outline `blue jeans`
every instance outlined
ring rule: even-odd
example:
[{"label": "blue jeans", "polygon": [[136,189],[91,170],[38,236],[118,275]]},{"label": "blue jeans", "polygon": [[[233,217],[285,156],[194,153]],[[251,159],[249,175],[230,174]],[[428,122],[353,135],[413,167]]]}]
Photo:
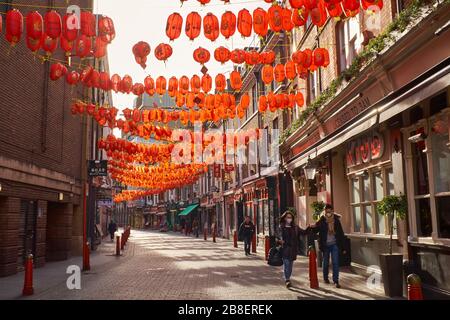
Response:
[{"label": "blue jeans", "polygon": [[290,280],[290,278],[292,274],[292,270],[294,261],[289,259],[283,258],[283,264],[284,278],[286,281]]},{"label": "blue jeans", "polygon": [[339,280],[339,250],[337,244],[332,244],[334,245],[327,245],[324,250],[323,253],[323,274],[324,280],[328,280],[329,266],[329,262],[330,254],[331,254],[333,269],[333,282],[338,284]]}]

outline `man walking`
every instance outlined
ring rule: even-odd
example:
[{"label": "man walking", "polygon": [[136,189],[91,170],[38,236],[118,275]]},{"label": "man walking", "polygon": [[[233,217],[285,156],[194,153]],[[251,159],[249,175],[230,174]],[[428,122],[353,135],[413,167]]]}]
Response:
[{"label": "man walking", "polygon": [[109,234],[110,232],[111,241],[114,241],[114,235],[115,233],[118,229],[116,223],[112,220],[109,225],[108,228]]},{"label": "man walking", "polygon": [[250,216],[245,216],[245,220],[244,221],[241,225],[239,229],[239,236],[243,238],[244,242],[245,255],[247,256],[251,254],[250,251],[252,238],[255,231],[255,227],[250,218]]}]

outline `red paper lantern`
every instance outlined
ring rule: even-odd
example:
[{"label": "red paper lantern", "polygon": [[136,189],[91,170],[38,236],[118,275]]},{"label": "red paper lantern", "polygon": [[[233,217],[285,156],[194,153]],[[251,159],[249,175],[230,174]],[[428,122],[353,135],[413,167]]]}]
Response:
[{"label": "red paper lantern", "polygon": [[194,60],[199,63],[203,65],[209,61],[210,59],[210,54],[208,50],[201,47],[199,47],[194,51],[193,56]]},{"label": "red paper lantern", "polygon": [[227,39],[231,37],[235,34],[236,29],[237,19],[234,13],[230,11],[227,11],[222,15],[221,20],[220,31],[223,36]]},{"label": "red paper lantern", "polygon": [[80,24],[81,30],[81,34],[86,36],[87,37],[92,37],[96,35],[96,19],[94,14],[88,11],[82,11],[81,14]]},{"label": "red paper lantern", "polygon": [[246,60],[246,51],[245,51],[241,49],[236,49],[230,52],[230,59],[233,63],[237,64],[241,64],[245,62]]},{"label": "red paper lantern", "polygon": [[312,8],[310,12],[311,18],[312,23],[317,26],[320,27],[322,27],[325,23],[327,19],[327,13],[323,4],[323,2],[319,2],[316,8]]},{"label": "red paper lantern", "polygon": [[140,83],[135,83],[132,88],[132,90],[133,94],[137,96],[141,96],[144,92],[144,85]]},{"label": "red paper lantern", "polygon": [[273,64],[275,60],[275,53],[273,50],[269,50],[269,51],[262,52],[260,55],[260,62],[263,64]]},{"label": "red paper lantern", "polygon": [[40,49],[42,44],[43,36],[41,38],[36,40],[29,37],[26,38],[26,42],[27,46],[31,52],[36,52]]},{"label": "red paper lantern", "polygon": [[342,6],[344,10],[345,15],[348,17],[353,17],[357,15],[359,13],[360,3],[358,0],[342,0]]},{"label": "red paper lantern", "polygon": [[285,80],[286,76],[285,72],[285,68],[283,64],[277,64],[274,69],[274,79],[279,83],[283,82]]},{"label": "red paper lantern", "polygon": [[259,112],[266,112],[266,111],[268,107],[267,100],[266,96],[262,95],[259,97],[259,101],[258,108]]},{"label": "red paper lantern", "polygon": [[67,72],[66,78],[66,82],[70,85],[75,85],[79,82],[80,78],[80,74],[76,71],[72,71],[68,73]]},{"label": "red paper lantern", "polygon": [[249,65],[255,65],[260,63],[260,55],[256,50],[252,50],[248,52],[246,52],[246,60],[245,62]]},{"label": "red paper lantern", "polygon": [[180,93],[184,95],[188,93],[190,85],[190,81],[188,77],[186,76],[182,76],[179,81],[179,89]]},{"label": "red paper lantern", "polygon": [[53,39],[57,39],[61,36],[62,26],[61,18],[59,14],[54,10],[50,10],[52,11],[47,12],[44,19],[45,28],[45,32],[47,36]]},{"label": "red paper lantern", "polygon": [[227,82],[227,81],[224,75],[220,73],[215,77],[215,84],[216,90],[220,92],[225,91],[226,86]]},{"label": "red paper lantern", "polygon": [[100,89],[107,91],[111,90],[112,86],[111,80],[108,72],[100,72],[99,85]]},{"label": "red paper lantern", "polygon": [[230,85],[233,90],[238,91],[242,88],[242,81],[241,74],[237,71],[235,70],[231,72],[230,77]]},{"label": "red paper lantern", "polygon": [[15,46],[20,40],[22,35],[23,29],[23,15],[16,9],[12,9],[7,12],[6,19],[6,25],[5,29],[6,33],[6,38],[9,43],[13,46]]},{"label": "red paper lantern", "polygon": [[218,18],[214,15],[211,13],[209,13],[204,17],[203,22],[204,34],[206,38],[212,41],[214,41],[218,38],[219,34],[219,25]]},{"label": "red paper lantern", "polygon": [[189,39],[193,40],[199,36],[201,31],[201,21],[202,23],[201,16],[196,12],[190,12],[186,18],[185,32]]},{"label": "red paper lantern", "polygon": [[242,37],[248,37],[251,35],[253,22],[252,21],[252,16],[248,10],[247,9],[243,9],[239,11],[238,16],[237,24],[238,30],[241,33]]},{"label": "red paper lantern", "polygon": [[39,40],[39,42],[41,41],[43,33],[43,19],[40,13],[36,11],[29,12],[26,18],[27,38],[30,38],[34,40]]},{"label": "red paper lantern", "polygon": [[166,78],[162,76],[159,76],[156,80],[156,93],[162,96],[166,92],[167,84]]},{"label": "red paper lantern", "polygon": [[83,58],[89,55],[91,51],[91,39],[85,35],[83,34],[76,40],[75,45],[75,47],[76,55],[82,58]]},{"label": "red paper lantern", "polygon": [[120,91],[124,93],[128,94],[131,92],[133,85],[133,81],[130,75],[125,75],[122,79],[120,83]]},{"label": "red paper lantern", "polygon": [[181,31],[183,23],[183,19],[181,15],[178,13],[173,13],[168,17],[166,27],[166,34],[168,38],[172,41],[176,39],[181,35]]},{"label": "red paper lantern", "polygon": [[296,68],[296,64],[291,60],[287,62],[286,62],[285,66],[285,70],[286,78],[290,80],[293,80],[297,75]]},{"label": "red paper lantern", "polygon": [[328,2],[328,1],[324,3],[327,11],[330,17],[332,17],[339,18],[342,14],[343,11],[342,10],[341,1],[336,2],[334,1]]},{"label": "red paper lantern", "polygon": [[302,9],[298,10],[296,9],[292,10],[292,15],[291,20],[295,27],[300,27],[305,25],[307,21],[309,13],[309,11],[307,8],[303,7]]},{"label": "red paper lantern", "polygon": [[145,70],[146,66],[147,58],[151,51],[150,45],[147,42],[141,41],[139,42],[133,46],[132,51],[135,57],[136,62]]},{"label": "red paper lantern", "polygon": [[[380,11],[383,7],[383,0],[361,0],[361,3],[364,10],[371,10],[374,12],[376,12],[379,8]],[[377,7],[378,9],[376,9]]]},{"label": "red paper lantern", "polygon": [[64,37],[62,36],[60,39],[60,46],[62,50],[66,53],[66,56],[70,56],[74,46],[74,42],[73,41],[69,41]]},{"label": "red paper lantern", "polygon": [[214,57],[217,61],[222,63],[223,64],[229,61],[230,59],[230,51],[226,48],[222,46],[217,48],[216,48],[214,52]]},{"label": "red paper lantern", "polygon": [[282,14],[283,10],[281,6],[280,6],[276,4],[269,8],[268,12],[269,18],[269,25],[272,31],[277,33],[282,31],[283,26],[282,21]]},{"label": "red paper lantern", "polygon": [[312,65],[312,50],[310,49],[306,49],[302,51],[305,55],[305,58],[303,62],[303,67],[308,68]]},{"label": "red paper lantern", "polygon": [[261,74],[263,82],[267,85],[271,83],[274,79],[274,71],[272,66],[270,65],[265,65],[262,69]]},{"label": "red paper lantern", "polygon": [[201,85],[203,92],[208,93],[211,91],[212,87],[212,79],[210,75],[208,74],[204,74],[202,77],[201,81]]},{"label": "red paper lantern", "polygon": [[112,19],[106,16],[103,16],[99,18],[98,23],[98,31],[99,35],[102,39],[105,42],[110,43],[114,40],[116,35],[115,30],[114,24]]},{"label": "red paper lantern", "polygon": [[67,73],[67,69],[63,64],[59,63],[54,63],[56,64],[52,64],[50,68],[50,79],[53,81],[55,81],[59,79]]},{"label": "red paper lantern", "polygon": [[211,1],[209,0],[197,0],[201,5],[205,5],[209,3]]},{"label": "red paper lantern", "polygon": [[191,78],[190,83],[191,91],[195,94],[201,93],[200,92],[201,84],[201,80],[199,76],[197,75],[195,75]]},{"label": "red paper lantern", "polygon": [[155,93],[155,83],[152,77],[151,76],[147,76],[144,80],[144,87],[145,91],[148,95],[153,96]]},{"label": "red paper lantern", "polygon": [[103,41],[102,38],[98,37],[95,39],[94,56],[94,57],[99,58],[106,56],[107,50],[107,45],[108,43]]},{"label": "red paper lantern", "polygon": [[172,77],[169,79],[168,86],[168,92],[171,97],[175,97],[178,91],[178,79],[176,77]]},{"label": "red paper lantern", "polygon": [[66,38],[69,42],[75,41],[78,37],[78,18],[76,14],[72,13],[63,15],[62,24],[62,37]]},{"label": "red paper lantern", "polygon": [[294,52],[291,57],[293,62],[297,64],[303,64],[306,58],[306,54],[302,51],[299,50],[299,51]]},{"label": "red paper lantern", "polygon": [[56,50],[58,43],[57,39],[52,38],[44,34],[42,39],[42,48],[46,53],[47,55],[51,55]]},{"label": "red paper lantern", "polygon": [[262,8],[258,8],[253,11],[253,26],[254,32],[260,36],[260,37],[264,37],[267,35],[268,31],[268,16],[267,12],[263,9]]},{"label": "red paper lantern", "polygon": [[300,92],[298,92],[295,96],[295,101],[298,107],[302,107],[304,104],[304,98],[302,93]]},{"label": "red paper lantern", "polygon": [[173,50],[171,46],[169,44],[161,43],[155,49],[155,56],[158,60],[162,61],[166,61],[169,57],[170,58],[173,52]]},{"label": "red paper lantern", "polygon": [[291,32],[294,27],[294,25],[292,21],[292,12],[291,10],[287,8],[283,8],[282,11],[282,26],[283,30],[287,32]]},{"label": "red paper lantern", "polygon": [[303,0],[289,0],[290,6],[295,9],[300,9],[303,5]]}]

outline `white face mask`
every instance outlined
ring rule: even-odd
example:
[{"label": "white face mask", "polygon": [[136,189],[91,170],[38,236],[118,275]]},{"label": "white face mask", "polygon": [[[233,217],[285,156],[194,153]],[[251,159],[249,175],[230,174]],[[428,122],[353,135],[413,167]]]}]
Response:
[{"label": "white face mask", "polygon": [[288,224],[291,224],[292,220],[291,218],[287,218],[286,221]]}]

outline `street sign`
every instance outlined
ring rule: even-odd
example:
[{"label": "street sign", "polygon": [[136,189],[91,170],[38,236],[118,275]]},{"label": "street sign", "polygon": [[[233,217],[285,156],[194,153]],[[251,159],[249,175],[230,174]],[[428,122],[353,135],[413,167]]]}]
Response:
[{"label": "street sign", "polygon": [[89,161],[88,162],[88,174],[90,177],[107,176],[107,161],[105,160],[91,160]]}]

